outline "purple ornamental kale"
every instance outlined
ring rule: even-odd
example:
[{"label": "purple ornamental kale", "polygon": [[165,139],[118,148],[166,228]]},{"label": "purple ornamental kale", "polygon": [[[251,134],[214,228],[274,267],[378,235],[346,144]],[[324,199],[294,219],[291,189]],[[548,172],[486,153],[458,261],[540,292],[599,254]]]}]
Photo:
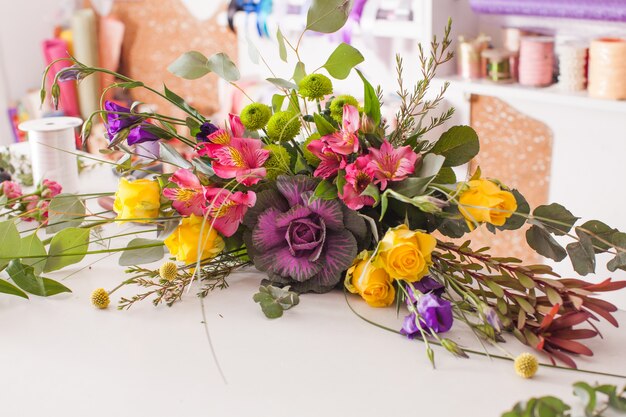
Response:
[{"label": "purple ornamental kale", "polygon": [[243,222],[248,229],[244,237],[249,255],[257,269],[267,272],[270,282],[281,285],[291,285],[293,290],[301,293],[311,291],[320,293],[329,291],[339,282],[345,271],[352,263],[357,254],[358,244],[366,242],[367,230],[364,220],[354,212],[350,210],[339,200],[326,200],[313,198],[314,191],[319,181],[304,175],[279,176],[276,182],[276,189],[265,190],[257,194],[256,206],[248,210]]}]

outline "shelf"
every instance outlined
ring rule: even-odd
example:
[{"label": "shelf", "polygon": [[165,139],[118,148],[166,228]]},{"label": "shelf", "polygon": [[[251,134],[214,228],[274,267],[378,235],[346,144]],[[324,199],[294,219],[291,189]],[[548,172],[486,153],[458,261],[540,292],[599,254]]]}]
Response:
[{"label": "shelf", "polygon": [[439,82],[450,81],[450,88],[461,89],[467,93],[499,97],[507,99],[513,98],[518,99],[537,101],[556,104],[566,106],[572,106],[595,110],[626,113],[626,101],[622,101],[598,99],[589,97],[586,91],[576,92],[568,92],[560,90],[558,85],[554,85],[542,88],[537,88],[522,86],[516,83],[506,84],[500,84],[484,80],[466,80],[456,76],[436,77]]}]

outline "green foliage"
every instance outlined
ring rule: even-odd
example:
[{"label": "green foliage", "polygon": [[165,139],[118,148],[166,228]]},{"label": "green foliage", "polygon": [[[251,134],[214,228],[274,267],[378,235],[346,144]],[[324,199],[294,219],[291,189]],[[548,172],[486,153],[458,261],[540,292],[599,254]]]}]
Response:
[{"label": "green foliage", "polygon": [[128,266],[145,264],[155,262],[161,260],[165,254],[164,251],[163,242],[159,240],[140,238],[135,238],[129,242],[125,250],[119,258],[118,264],[122,266]]},{"label": "green foliage", "polygon": [[52,239],[50,244],[48,256],[43,271],[48,272],[58,270],[64,267],[81,261],[85,256],[88,249],[90,230],[85,228],[66,228],[55,235]]},{"label": "green foliage", "polygon": [[333,33],[340,29],[346,22],[353,4],[353,0],[313,0],[313,1],[307,13],[307,17],[306,30],[310,30],[323,33]]},{"label": "green foliage", "polygon": [[167,67],[168,71],[175,75],[185,79],[192,80],[200,78],[211,72],[216,74],[227,81],[232,82],[237,81],[240,77],[239,71],[228,55],[221,53],[215,54],[208,58],[198,51],[190,51],[183,54]]},{"label": "green foliage", "polygon": [[163,162],[168,163],[181,168],[191,168],[191,163],[184,158],[179,152],[170,145],[164,142],[160,141],[159,146],[160,158]]},{"label": "green foliage", "polygon": [[320,163],[320,159],[316,156],[309,150],[308,151],[307,145],[314,140],[316,140],[321,137],[319,133],[314,133],[308,138],[306,140],[302,145],[302,149],[304,157],[306,161],[309,165],[313,167],[317,167]]},{"label": "green foliage", "polygon": [[566,257],[566,251],[542,226],[532,225],[526,232],[526,238],[530,247],[543,256],[550,258],[558,262],[562,260]]},{"label": "green foliage", "polygon": [[292,77],[295,82],[298,83],[306,76],[305,64],[303,62],[299,61],[296,65],[294,69],[293,77]]},{"label": "green foliage", "polygon": [[331,134],[337,131],[337,130],[325,117],[318,113],[314,113],[314,122],[316,126],[319,135],[324,136]]},{"label": "green foliage", "polygon": [[352,68],[364,61],[364,58],[360,52],[355,48],[345,43],[341,43],[331,54],[323,66],[327,70],[330,75],[336,79],[343,79],[347,78]]},{"label": "green foliage", "polygon": [[301,129],[300,119],[299,121],[298,116],[295,112],[287,111],[282,111],[274,114],[268,122],[267,129],[268,137],[274,142],[285,142],[294,139]]},{"label": "green foliage", "polygon": [[582,276],[595,272],[595,255],[591,238],[585,234],[581,234],[578,241],[570,243],[566,246],[566,250],[569,256],[575,271]]},{"label": "green foliage", "polygon": [[8,264],[10,260],[19,256],[21,241],[19,233],[13,221],[11,219],[6,221],[0,222],[0,269],[4,268]]},{"label": "green foliage", "polygon": [[546,397],[532,398],[524,403],[521,402],[516,404],[512,410],[503,414],[502,417],[570,417],[571,415],[569,411],[571,407],[566,404],[561,400],[553,396],[544,396]]},{"label": "green foliage", "polygon": [[267,318],[278,318],[282,316],[284,311],[296,306],[299,302],[299,298],[298,294],[289,290],[289,286],[284,288],[280,288],[270,285],[265,286],[260,286],[258,293],[254,294],[253,299],[255,302],[259,303],[263,312]]},{"label": "green foliage", "polygon": [[381,109],[380,111],[381,104],[375,89],[363,75],[359,70],[356,70],[364,85],[364,111],[366,115],[372,119],[373,123],[377,126],[380,124],[381,120]]},{"label": "green foliage", "polygon": [[276,36],[279,47],[279,56],[282,61],[287,62],[287,52],[285,43],[285,39],[280,29],[278,27]]},{"label": "green foliage", "polygon": [[533,217],[541,221],[544,225],[548,226],[553,234],[560,236],[567,234],[575,223],[579,218],[574,216],[571,212],[561,205],[557,203],[551,203],[553,204],[538,206],[533,212]]},{"label": "green foliage", "polygon": [[280,78],[267,78],[266,80],[271,83],[280,88],[285,89],[293,90],[297,90],[298,86],[290,81]]},{"label": "green foliage", "polygon": [[164,85],[164,94],[167,99],[174,104],[190,115],[194,117],[198,120],[202,122],[206,120],[196,109],[191,106],[181,97],[172,91],[168,89],[166,85]]},{"label": "green foliage", "polygon": [[0,293],[1,293],[18,296],[24,298],[29,299],[28,295],[17,287],[10,283],[2,279],[0,279]]},{"label": "green foliage", "polygon": [[217,53],[210,57],[207,62],[207,66],[209,70],[213,72],[223,79],[229,82],[233,82],[239,80],[240,76],[240,73],[236,66],[228,56],[224,53]]},{"label": "green foliage", "polygon": [[302,78],[298,84],[299,92],[302,97],[314,100],[321,100],[326,96],[332,94],[333,88],[331,80],[322,74],[311,74]]},{"label": "green foliage", "polygon": [[446,157],[444,166],[451,167],[462,165],[468,162],[478,154],[479,150],[479,141],[476,133],[470,126],[454,126],[444,133],[442,135],[429,152]]},{"label": "green foliage", "polygon": [[240,117],[242,123],[247,129],[252,131],[261,129],[265,127],[272,114],[270,107],[264,104],[260,103],[251,103],[245,107],[241,112]]},{"label": "green foliage", "polygon": [[270,154],[264,165],[267,172],[266,178],[273,181],[280,175],[287,174],[290,172],[291,162],[291,156],[287,150],[282,146],[278,144],[270,144],[263,147],[270,152]]},{"label": "green foliage", "polygon": [[7,272],[13,281],[23,290],[29,293],[40,296],[50,296],[65,292],[71,292],[71,290],[60,283],[56,281],[35,275],[33,267],[21,263],[19,259],[15,259],[11,261],[7,267]]},{"label": "green foliage", "polygon": [[71,194],[60,194],[51,199],[48,209],[48,225],[45,229],[47,233],[55,233],[67,227],[77,227],[82,223],[86,212],[86,208],[83,201],[78,196]]},{"label": "green foliage", "polygon": [[321,180],[314,191],[313,197],[325,200],[335,200],[338,196],[337,187],[331,182],[327,180]]},{"label": "green foliage", "polygon": [[19,256],[22,257],[22,263],[33,267],[35,275],[38,275],[42,273],[45,264],[47,253],[44,245],[39,238],[36,233],[33,233],[21,239],[20,250]]}]

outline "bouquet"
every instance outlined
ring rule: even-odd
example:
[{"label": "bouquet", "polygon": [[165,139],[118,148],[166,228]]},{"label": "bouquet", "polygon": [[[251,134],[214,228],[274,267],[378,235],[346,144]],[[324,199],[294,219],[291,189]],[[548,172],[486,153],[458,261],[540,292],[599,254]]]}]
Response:
[{"label": "bouquet", "polygon": [[[229,273],[249,265],[267,274],[254,298],[268,317],[278,317],[298,303],[300,293],[324,293],[338,288],[376,308],[394,306],[408,309],[399,333],[424,341],[431,362],[435,343],[457,356],[467,356],[464,349],[444,335],[455,325],[465,324],[483,341],[498,344],[505,332],[556,361],[575,368],[574,356],[593,354],[580,340],[599,335],[593,321],[604,320],[618,326],[612,314],[617,308],[594,294],[624,288],[626,281],[591,283],[578,278],[561,278],[546,265],[526,265],[516,258],[492,256],[488,247],[473,248],[469,240],[454,244],[477,228],[487,227],[494,235],[525,227],[529,247],[556,262],[568,258],[581,276],[594,271],[597,253],[610,253],[609,270],[626,270],[626,235],[597,220],[582,222],[557,202],[532,209],[519,191],[476,169],[468,178],[457,178],[454,168],[466,164],[479,153],[479,139],[470,126],[453,126],[433,142],[424,136],[451,118],[452,110],[433,115],[448,85],[426,98],[437,68],[450,59],[450,23],[440,41],[433,39],[429,52],[419,48],[421,80],[411,88],[404,86],[402,57],[397,58],[399,109],[393,123],[381,117],[382,92],[356,67],[364,61],[360,52],[348,44],[339,44],[322,67],[310,73],[300,58],[302,36],[292,43],[279,30],[276,37],[281,58],[296,57],[293,75],[266,79],[278,90],[269,104],[251,101],[239,114],[231,114],[227,122],[212,122],[167,87],[160,91],[128,77],[100,68],[89,67],[69,57],[73,65],[59,72],[49,92],[42,87],[42,100],[49,96],[58,103],[61,82],[72,82],[100,72],[115,75],[117,82],[108,88],[146,89],[179,108],[186,118],[141,110],[141,102],[126,106],[108,101],[84,123],[81,134],[85,142],[96,118],[104,120],[111,149],[125,153],[114,165],[121,174],[150,170],[146,159],[133,159],[133,145],[158,141],[160,152],[153,160],[174,166],[172,173],[154,173],[142,179],[121,177],[112,209],[115,217],[85,212],[84,199],[95,195],[47,195],[47,214],[41,228],[55,235],[44,242],[34,233],[21,238],[14,224],[28,212],[12,211],[0,227],[16,246],[0,255],[13,283],[1,281],[0,291],[49,295],[59,291],[58,283],[40,275],[81,261],[87,253],[123,252],[120,261],[129,275],[120,284],[142,288],[136,296],[120,299],[120,310],[143,300],[170,305],[180,299],[190,286],[197,285],[200,297],[217,288],[226,288]],[[208,58],[196,51],[185,53],[168,68],[172,73],[190,80],[213,72],[238,89],[239,71],[223,52]],[[308,13],[306,31],[329,33],[339,30],[349,16],[349,1],[315,0]],[[157,235],[151,239],[136,237],[127,246],[89,250],[93,242],[116,242],[121,235],[102,237],[103,224],[126,221],[153,226],[139,231]],[[361,78],[364,98],[335,94],[332,79],[344,79],[352,73]],[[538,365],[534,356],[523,356],[516,365],[523,376],[531,376]],[[97,289],[92,296],[93,305],[104,309],[115,290]],[[9,186],[3,185],[5,207],[16,201]],[[157,270],[140,266],[162,260],[166,248],[169,258]],[[249,56],[267,65],[252,43]],[[564,248],[553,236],[566,236],[572,241]]]}]

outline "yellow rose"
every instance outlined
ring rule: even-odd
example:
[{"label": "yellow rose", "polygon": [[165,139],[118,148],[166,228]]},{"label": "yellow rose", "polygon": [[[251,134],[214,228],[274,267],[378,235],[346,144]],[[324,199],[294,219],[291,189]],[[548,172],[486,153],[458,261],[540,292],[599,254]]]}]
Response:
[{"label": "yellow rose", "polygon": [[467,182],[469,188],[460,195],[459,202],[459,210],[466,220],[471,231],[475,228],[475,224],[484,222],[499,226],[504,225],[506,221],[517,209],[517,204],[514,196],[511,192],[503,190],[494,182],[484,179],[480,179]]},{"label": "yellow rose", "polygon": [[370,261],[370,252],[362,251],[347,271],[344,284],[350,292],[359,294],[365,300],[367,304],[373,307],[386,307],[392,304],[395,298],[395,289],[393,285],[393,280],[386,271],[373,265]]},{"label": "yellow rose", "polygon": [[210,221],[207,221],[203,227],[204,218],[200,216],[196,216],[192,214],[190,217],[184,218],[181,223],[164,242],[170,253],[175,256],[177,261],[181,261],[188,265],[197,262],[199,253],[202,260],[213,258],[223,250],[225,245],[223,240],[218,234],[216,230],[210,227]]},{"label": "yellow rose", "polygon": [[379,243],[375,264],[377,266],[384,269],[392,278],[404,280],[410,282],[415,282],[419,280],[428,273],[428,268],[432,263],[431,254],[436,245],[436,239],[429,234],[417,231],[412,231],[405,225],[401,225],[387,231],[384,237]]},{"label": "yellow rose", "polygon": [[160,187],[157,181],[145,179],[139,179],[131,182],[124,178],[121,178],[116,192],[113,210],[117,213],[117,219],[146,219],[144,220],[131,220],[134,222],[141,222],[148,223],[150,219],[158,217],[160,205]]}]

